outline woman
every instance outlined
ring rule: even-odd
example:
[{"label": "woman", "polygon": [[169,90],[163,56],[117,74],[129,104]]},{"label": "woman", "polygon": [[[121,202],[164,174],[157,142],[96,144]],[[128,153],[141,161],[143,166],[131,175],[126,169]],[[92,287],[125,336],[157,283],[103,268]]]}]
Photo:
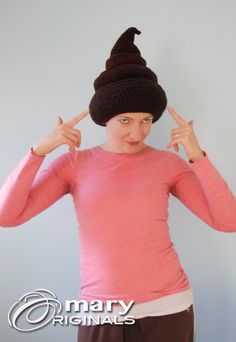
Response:
[{"label": "woman", "polygon": [[[212,164],[206,152],[201,149],[193,129],[193,121],[188,123],[169,106],[168,110],[177,125],[171,132],[171,140],[166,148],[174,147],[178,152],[178,144],[182,144],[189,162],[187,162],[173,152],[161,150],[145,144],[145,139],[150,133],[152,124],[159,119],[166,107],[165,93],[158,83],[154,73],[148,69],[138,50],[133,44],[134,33],[141,32],[134,28],[128,28],[118,40],[106,65],[106,71],[100,75],[94,84],[96,92],[88,109],[65,123],[60,116],[57,125],[53,130],[34,145],[16,167],[3,185],[0,192],[0,226],[7,227],[20,225],[47,208],[66,194],[72,194],[79,227],[81,287],[78,299],[92,302],[98,300],[105,304],[112,299],[115,303],[113,312],[106,310],[92,317],[103,319],[80,325],[78,329],[78,342],[99,342],[112,341],[116,342],[139,341],[192,342],[194,338],[194,313],[193,298],[190,284],[171,242],[168,228],[168,197],[170,193],[179,199],[196,215],[211,227],[223,232],[236,232],[236,201],[226,182]],[[89,114],[96,124],[106,126],[107,138],[104,144],[82,150],[75,150],[81,143],[81,135],[79,130],[73,127]],[[59,156],[35,179],[36,174],[46,155],[63,144],[69,144],[70,151]],[[133,301],[133,305],[125,317],[122,315],[118,301],[128,304]],[[130,317],[135,319],[132,324],[128,323]]]}]

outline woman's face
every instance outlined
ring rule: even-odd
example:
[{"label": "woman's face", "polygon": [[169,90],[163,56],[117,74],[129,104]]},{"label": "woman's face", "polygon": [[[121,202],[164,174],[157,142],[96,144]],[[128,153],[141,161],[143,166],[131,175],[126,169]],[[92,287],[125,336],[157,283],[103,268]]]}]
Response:
[{"label": "woman's face", "polygon": [[[120,149],[126,151],[136,151],[140,149],[144,145],[144,141],[147,136],[150,132],[152,127],[153,115],[149,113],[137,112],[132,112],[126,113],[119,114],[110,119],[106,124],[108,137],[107,143],[112,147]],[[128,142],[138,142],[138,144],[132,145]]]}]

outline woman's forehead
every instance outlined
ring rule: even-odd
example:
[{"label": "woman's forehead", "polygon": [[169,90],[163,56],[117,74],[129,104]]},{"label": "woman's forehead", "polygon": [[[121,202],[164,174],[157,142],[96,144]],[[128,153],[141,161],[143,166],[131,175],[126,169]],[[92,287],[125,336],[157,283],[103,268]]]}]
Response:
[{"label": "woman's forehead", "polygon": [[125,112],[127,113],[122,113],[117,115],[117,117],[129,117],[133,118],[137,117],[137,116],[141,118],[144,117],[150,117],[154,116],[150,113],[138,112]]}]

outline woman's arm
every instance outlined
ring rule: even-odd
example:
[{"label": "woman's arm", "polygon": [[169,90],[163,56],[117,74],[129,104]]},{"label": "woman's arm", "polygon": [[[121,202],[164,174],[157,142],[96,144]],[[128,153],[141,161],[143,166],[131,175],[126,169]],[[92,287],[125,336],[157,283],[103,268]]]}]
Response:
[{"label": "woman's arm", "polygon": [[170,192],[176,197],[189,209],[202,220],[210,226],[217,230],[224,232],[236,232],[236,200],[228,185],[224,179],[212,164],[205,150],[205,156],[201,159],[194,162],[187,162],[177,155],[176,168],[178,174],[175,177],[170,188]]},{"label": "woman's arm", "polygon": [[44,169],[40,173],[36,178],[36,175],[45,157],[46,156],[35,155],[31,147],[26,154],[7,178],[0,190],[0,227],[10,227],[19,226],[47,208],[63,196],[71,191],[71,183],[68,175],[72,175],[73,157],[74,153],[70,152],[64,153],[55,159]]}]

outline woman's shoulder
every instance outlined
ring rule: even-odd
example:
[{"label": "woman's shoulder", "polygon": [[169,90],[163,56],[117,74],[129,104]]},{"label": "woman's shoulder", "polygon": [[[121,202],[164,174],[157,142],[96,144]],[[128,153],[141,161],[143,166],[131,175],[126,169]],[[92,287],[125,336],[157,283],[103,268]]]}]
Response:
[{"label": "woman's shoulder", "polygon": [[148,144],[149,148],[153,151],[153,153],[161,157],[171,161],[184,160],[182,156],[181,155],[176,153],[169,150],[162,149],[149,145]]}]

